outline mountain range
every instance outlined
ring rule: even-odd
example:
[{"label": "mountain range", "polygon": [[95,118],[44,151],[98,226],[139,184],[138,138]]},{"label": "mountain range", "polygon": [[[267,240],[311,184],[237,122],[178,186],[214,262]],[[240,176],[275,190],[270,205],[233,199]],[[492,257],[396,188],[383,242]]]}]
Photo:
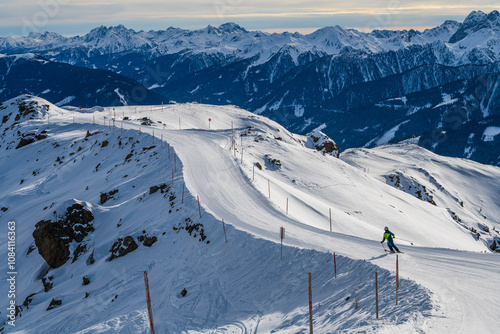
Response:
[{"label": "mountain range", "polygon": [[448,21],[437,27],[423,31],[407,30],[398,31],[378,30],[367,33],[335,26],[320,29],[310,34],[249,31],[234,23],[194,30],[172,28],[156,31],[135,31],[122,26],[97,28],[82,36],[67,37],[54,33],[34,33],[20,38],[0,37],[0,52],[6,54],[36,53],[49,61],[94,69],[108,70],[137,81],[142,86],[162,96],[165,101],[187,102],[192,101],[214,104],[233,104],[277,121],[292,131],[306,134],[318,128],[336,140],[342,150],[352,147],[369,147],[418,137],[420,145],[445,155],[468,158],[483,163],[500,165],[499,137],[483,135],[495,132],[500,124],[498,81],[500,48],[500,12],[473,11],[462,22]]}]

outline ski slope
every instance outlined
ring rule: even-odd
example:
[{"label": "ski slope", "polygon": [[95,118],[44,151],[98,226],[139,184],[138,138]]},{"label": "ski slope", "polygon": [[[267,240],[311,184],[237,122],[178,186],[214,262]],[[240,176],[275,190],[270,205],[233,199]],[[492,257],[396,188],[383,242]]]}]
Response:
[{"label": "ski slope", "polygon": [[[275,122],[234,107],[189,104],[163,106],[103,108],[90,110],[42,108],[33,120],[22,119],[17,126],[10,120],[2,126],[0,207],[7,207],[0,220],[18,222],[18,247],[24,254],[18,257],[20,303],[30,292],[37,292],[30,307],[22,312],[15,329],[5,326],[4,333],[149,333],[142,272],[149,271],[157,333],[296,333],[308,331],[307,271],[313,273],[314,324],[316,332],[439,333],[493,333],[500,327],[497,318],[500,268],[497,256],[488,247],[498,228],[500,169],[467,161],[440,157],[410,144],[347,151],[339,159],[306,147],[307,138],[290,133]],[[80,260],[50,270],[44,277],[53,276],[54,287],[45,293],[40,280],[48,266],[36,252],[26,255],[26,249],[34,244],[32,234],[36,222],[53,216],[42,208],[52,204],[58,211],[73,202],[84,203],[94,214],[96,231],[85,240],[97,262],[89,266],[86,253]],[[159,238],[150,248],[142,246],[121,258],[108,262],[109,249],[117,237],[140,235],[144,231]],[[396,233],[396,243],[406,253],[399,256],[400,275],[399,306],[394,305],[395,256],[385,253],[380,242],[384,225]],[[187,217],[203,225],[210,244],[202,243],[171,228]],[[46,128],[50,138],[14,150],[17,129],[23,133]],[[165,198],[147,192],[150,186],[164,182],[170,186],[170,212]],[[424,186],[436,205],[417,198],[405,186],[405,180],[415,186]],[[374,271],[379,272],[381,319],[375,320]],[[120,189],[116,198],[105,204],[98,203],[99,193]],[[489,234],[482,232],[479,241],[467,227],[489,226]],[[280,260],[279,227],[285,227],[285,247]],[[63,305],[47,312],[48,303],[54,297],[63,299]],[[400,175],[401,189],[389,184],[387,175]],[[36,177],[29,176],[35,165],[34,156],[42,161]],[[337,256],[338,279],[333,278],[333,251]],[[91,284],[82,288],[81,279],[84,275],[91,278]],[[49,103],[42,99],[24,98],[41,106]],[[134,154],[129,163],[122,162],[132,146]],[[226,222],[227,244],[221,226],[222,218]],[[360,308],[355,311],[352,302],[358,296]],[[150,119],[152,125],[141,125],[143,116]],[[279,160],[281,166],[271,163],[266,155]],[[178,294],[185,287],[189,293],[183,298]],[[85,142],[87,130],[96,133]],[[179,204],[184,182],[186,192]],[[333,213],[330,231],[329,209]],[[52,164],[63,155],[62,163]],[[90,298],[83,298],[84,292],[90,292]],[[253,168],[258,161],[263,169]],[[202,207],[198,213],[197,196]]]}]

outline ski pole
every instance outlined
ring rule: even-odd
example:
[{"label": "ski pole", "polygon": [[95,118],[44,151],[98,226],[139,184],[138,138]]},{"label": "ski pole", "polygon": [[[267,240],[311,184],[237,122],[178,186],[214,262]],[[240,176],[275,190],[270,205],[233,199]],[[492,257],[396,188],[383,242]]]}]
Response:
[{"label": "ski pole", "polygon": [[383,247],[384,251],[388,252],[387,251],[385,248],[384,243],[381,243]]},{"label": "ski pole", "polygon": [[413,242],[402,238],[397,237],[399,238],[397,239],[408,242],[412,245],[413,245]]}]

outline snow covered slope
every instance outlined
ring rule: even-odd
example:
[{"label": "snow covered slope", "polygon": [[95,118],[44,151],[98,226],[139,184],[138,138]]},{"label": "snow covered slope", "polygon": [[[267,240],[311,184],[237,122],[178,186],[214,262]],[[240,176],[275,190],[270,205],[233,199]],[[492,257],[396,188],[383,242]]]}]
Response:
[{"label": "snow covered slope", "polygon": [[[306,333],[308,325],[307,272],[313,273],[314,329],[322,333],[351,332],[494,332],[500,325],[497,316],[499,287],[495,282],[500,276],[498,257],[489,247],[497,234],[499,168],[438,156],[410,144],[341,154],[316,151],[309,138],[290,133],[277,123],[235,107],[190,104],[144,107],[120,107],[95,110],[61,109],[40,98],[23,96],[0,105],[0,219],[6,232],[8,222],[16,222],[16,303],[19,307],[15,328],[5,323],[1,333],[149,333],[143,278],[144,269],[149,273],[156,333]],[[379,243],[385,225],[390,226],[401,249],[399,305],[395,305],[394,257],[386,254]],[[436,206],[389,182],[393,174],[400,177],[400,185],[425,186],[427,199],[432,197]],[[380,320],[375,320],[374,272],[379,274]],[[285,227],[285,246],[280,260],[279,227]],[[467,227],[489,226],[489,235],[483,230],[479,239]],[[1,312],[3,321],[9,300],[2,299]],[[332,252],[336,252],[337,279],[334,275]],[[1,280],[0,289],[7,292],[8,282]],[[1,233],[0,243],[6,244],[6,233]],[[6,246],[0,252],[7,259]],[[334,142],[322,137],[321,143]]]}]

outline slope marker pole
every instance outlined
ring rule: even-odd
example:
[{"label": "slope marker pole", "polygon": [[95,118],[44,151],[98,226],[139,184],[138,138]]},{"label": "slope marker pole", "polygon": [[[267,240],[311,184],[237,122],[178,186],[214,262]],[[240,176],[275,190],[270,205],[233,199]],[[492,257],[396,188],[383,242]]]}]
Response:
[{"label": "slope marker pole", "polygon": [[199,195],[197,195],[198,204],[200,219],[201,217],[201,209],[200,204]]},{"label": "slope marker pole", "polygon": [[379,319],[379,310],[378,293],[378,274],[379,273],[375,272],[375,285],[376,303],[376,319]]},{"label": "slope marker pole", "polygon": [[150,293],[148,276],[147,271],[144,271],[144,278],[146,293],[146,297],[148,310],[149,318],[150,322],[151,334],[155,334],[153,316],[151,302]]},{"label": "slope marker pole", "polygon": [[398,257],[398,253],[396,256],[396,305],[398,305],[398,298],[399,280],[399,268]]},{"label": "slope marker pole", "polygon": [[280,260],[282,257],[283,242],[285,235],[285,228],[283,227],[281,227],[280,230],[281,247],[280,254]]},{"label": "slope marker pole", "polygon": [[312,279],[311,272],[309,272],[308,275],[308,283],[309,301],[309,322],[310,334],[313,334],[313,317],[312,298]]},{"label": "slope marker pole", "polygon": [[223,231],[224,231],[225,241],[227,244],[227,239],[225,226],[224,219],[222,219]]}]

